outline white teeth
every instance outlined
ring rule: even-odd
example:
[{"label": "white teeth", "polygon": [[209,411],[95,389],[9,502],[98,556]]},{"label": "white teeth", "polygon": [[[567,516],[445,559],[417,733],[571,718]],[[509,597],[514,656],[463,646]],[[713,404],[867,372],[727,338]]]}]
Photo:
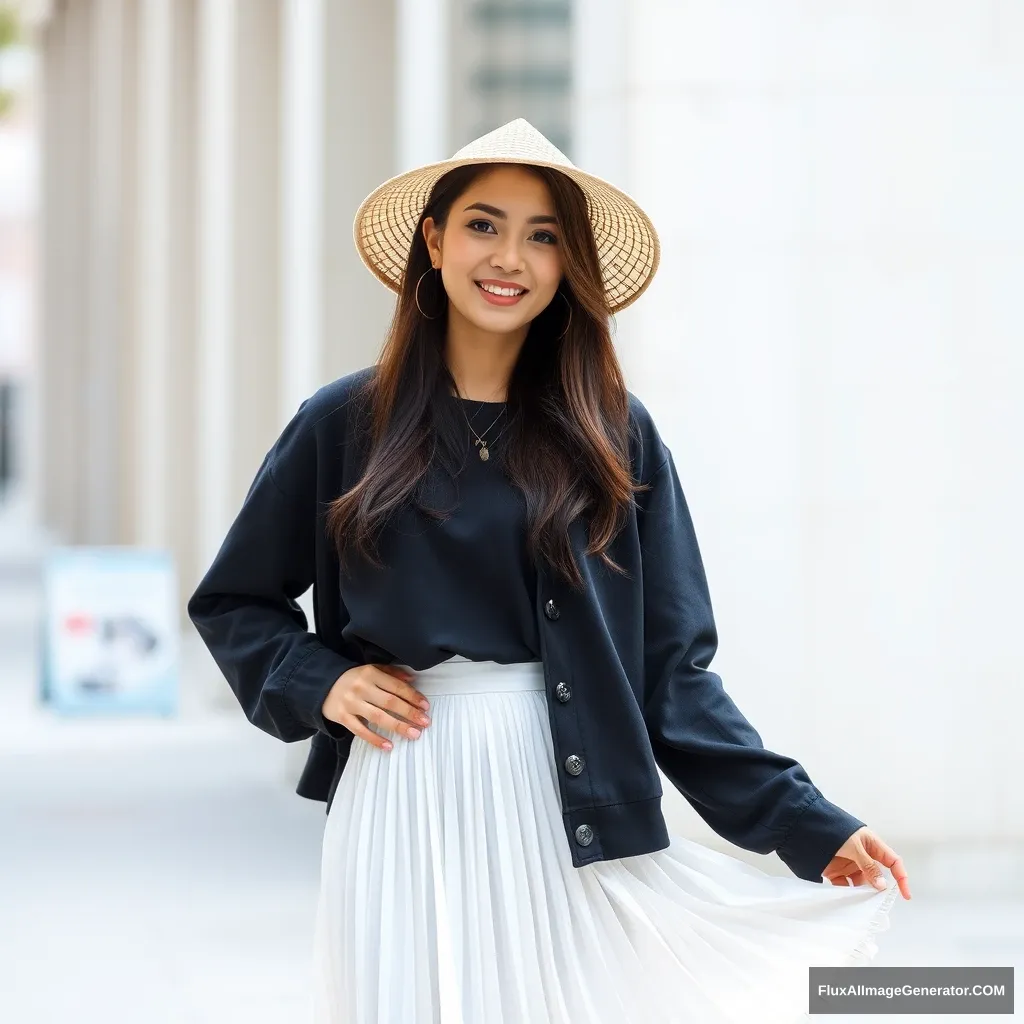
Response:
[{"label": "white teeth", "polygon": [[478,286],[488,292],[496,295],[509,297],[521,294],[525,289],[503,288],[486,284],[482,284]]}]

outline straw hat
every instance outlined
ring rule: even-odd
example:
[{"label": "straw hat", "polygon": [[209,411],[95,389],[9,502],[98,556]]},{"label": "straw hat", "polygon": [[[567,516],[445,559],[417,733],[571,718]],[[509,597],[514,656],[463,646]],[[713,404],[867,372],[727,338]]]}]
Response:
[{"label": "straw hat", "polygon": [[393,291],[399,292],[415,229],[432,189],[440,177],[453,168],[463,165],[494,162],[535,165],[557,169],[573,180],[584,192],[599,256],[607,301],[611,312],[617,312],[635,301],[649,284],[660,262],[660,243],[651,220],[631,197],[607,182],[577,167],[525,119],[518,118],[484,135],[460,149],[452,159],[425,165],[394,177],[378,187],[361,203],[354,221],[354,240],[361,258],[373,274]]}]

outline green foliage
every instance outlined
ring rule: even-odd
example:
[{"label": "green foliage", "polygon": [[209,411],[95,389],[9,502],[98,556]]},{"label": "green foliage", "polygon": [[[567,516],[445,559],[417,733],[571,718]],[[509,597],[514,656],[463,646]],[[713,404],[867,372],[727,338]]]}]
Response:
[{"label": "green foliage", "polygon": [[[20,27],[16,11],[10,4],[0,4],[0,59],[2,59],[2,50],[15,46],[20,40]],[[14,101],[14,94],[0,85],[0,118],[3,118],[13,105]]]},{"label": "green foliage", "polygon": [[19,41],[20,35],[18,17],[13,7],[6,4],[0,4],[0,49],[12,46]]}]

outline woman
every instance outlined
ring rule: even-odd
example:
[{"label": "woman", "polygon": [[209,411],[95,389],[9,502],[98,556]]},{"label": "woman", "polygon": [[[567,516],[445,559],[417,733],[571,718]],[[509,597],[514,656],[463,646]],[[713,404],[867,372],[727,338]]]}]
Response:
[{"label": "woman", "polygon": [[[640,400],[625,389],[609,332],[609,315],[639,298],[658,267],[658,236],[630,197],[576,167],[521,118],[473,142],[452,159],[387,181],[364,201],[355,219],[356,244],[367,266],[400,297],[380,362],[329,384],[305,402],[269,453],[219,554],[189,603],[189,612],[252,722],[283,740],[314,739],[299,793],[328,801],[316,935],[316,1021],[422,1024],[795,1020],[807,1009],[807,966],[865,963],[898,892],[910,897],[902,861],[865,824],[825,798],[795,760],[768,750],[707,667],[718,645],[703,568],[672,454]],[[797,877],[778,877],[667,832],[660,807],[662,772],[718,833],[744,849],[779,855]],[[316,629],[311,633],[295,598],[313,585]]]}]

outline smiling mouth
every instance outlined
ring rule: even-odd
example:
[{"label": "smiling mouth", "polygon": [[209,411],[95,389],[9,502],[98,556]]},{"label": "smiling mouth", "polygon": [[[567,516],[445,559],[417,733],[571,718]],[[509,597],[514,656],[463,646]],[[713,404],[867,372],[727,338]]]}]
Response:
[{"label": "smiling mouth", "polygon": [[516,303],[520,300],[528,293],[528,289],[522,289],[510,294],[498,294],[485,288],[480,282],[474,282],[481,293],[485,300],[492,304],[501,305],[511,305]]}]

